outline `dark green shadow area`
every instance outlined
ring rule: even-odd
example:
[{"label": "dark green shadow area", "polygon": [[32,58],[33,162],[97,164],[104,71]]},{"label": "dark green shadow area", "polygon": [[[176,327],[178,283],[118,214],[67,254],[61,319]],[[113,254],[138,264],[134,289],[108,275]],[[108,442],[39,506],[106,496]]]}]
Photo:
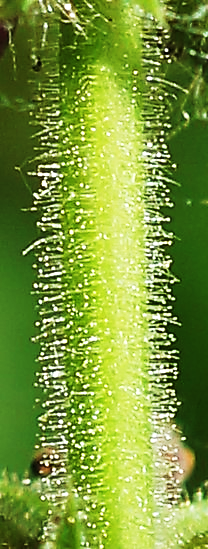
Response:
[{"label": "dark green shadow area", "polygon": [[175,274],[180,278],[181,282],[175,286],[174,291],[176,298],[175,311],[182,325],[174,330],[177,336],[177,345],[180,351],[179,376],[177,387],[178,397],[183,402],[178,412],[178,419],[187,437],[188,442],[196,452],[196,467],[189,484],[190,489],[196,488],[204,480],[208,478],[208,348],[208,124],[200,122],[192,122],[188,128],[182,131],[171,141],[170,146],[174,162],[178,164],[175,176],[181,187],[173,187],[172,196],[176,206],[172,212],[172,220],[170,227],[178,238],[173,246],[172,253],[174,262],[173,269]]},{"label": "dark green shadow area", "polygon": [[[34,332],[34,322],[37,316],[35,310],[35,298],[30,294],[34,277],[34,273],[32,268],[33,258],[32,253],[24,258],[21,251],[36,239],[35,216],[29,212],[22,212],[21,209],[30,207],[33,199],[20,174],[15,170],[15,166],[20,166],[32,156],[33,144],[31,139],[32,129],[29,125],[29,111],[27,104],[31,93],[27,82],[30,68],[29,49],[27,37],[27,30],[18,28],[15,39],[17,69],[15,74],[12,62],[11,52],[7,51],[0,61],[0,164],[1,168],[0,187],[0,325],[1,329],[0,350],[0,470],[8,466],[9,472],[16,471],[20,476],[29,465],[33,451],[35,440],[37,410],[34,409],[34,401],[37,396],[37,390],[33,388],[35,367],[35,358],[38,353],[38,348],[31,343],[30,339]],[[15,102],[16,97],[21,98],[22,102],[18,106]],[[28,167],[22,168],[25,175]],[[35,184],[30,181],[31,186]]]}]

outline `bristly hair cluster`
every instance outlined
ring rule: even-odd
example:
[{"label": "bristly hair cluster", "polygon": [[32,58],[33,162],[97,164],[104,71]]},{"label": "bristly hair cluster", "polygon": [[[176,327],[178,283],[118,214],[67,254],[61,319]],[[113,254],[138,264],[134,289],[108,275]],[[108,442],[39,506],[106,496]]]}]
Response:
[{"label": "bristly hair cluster", "polygon": [[[93,197],[96,203],[97,198],[85,179],[87,172],[86,118],[85,110],[76,121],[76,112],[82,112],[82,102],[91,95],[92,69],[81,76],[73,105],[69,105],[71,118],[69,125],[61,130],[66,150],[63,160],[56,130],[60,123],[60,105],[59,76],[56,65],[55,74],[45,52],[44,65],[48,81],[46,87],[42,87],[37,103],[38,107],[35,124],[42,126],[39,136],[40,146],[36,160],[38,167],[36,173],[41,179],[40,189],[34,196],[34,206],[42,214],[37,224],[42,236],[30,248],[35,251],[37,276],[34,289],[38,297],[40,320],[37,324],[40,333],[35,339],[41,346],[39,361],[42,367],[38,375],[38,386],[42,387],[45,393],[44,412],[39,419],[41,431],[41,444],[57,447],[63,457],[61,470],[55,470],[51,478],[48,497],[53,501],[64,503],[64,498],[67,492],[64,488],[67,473],[67,456],[68,446],[73,475],[78,478],[75,490],[81,490],[90,469],[94,480],[94,460],[98,460],[94,435],[98,428],[102,432],[99,416],[94,413],[95,404],[98,410],[100,405],[95,399],[90,379],[97,376],[101,366],[101,358],[97,350],[97,365],[94,361],[92,348],[97,347],[100,335],[94,336],[94,312],[85,327],[85,317],[88,310],[90,286],[92,285],[92,302],[100,299],[96,289],[95,269],[88,254],[88,247],[83,236],[89,222],[93,225],[93,213],[87,211],[86,202]],[[149,369],[152,405],[152,441],[159,467],[156,472],[155,502],[158,506],[162,496],[165,505],[178,500],[181,488],[180,483],[175,487],[175,464],[167,457],[165,461],[162,446],[168,427],[172,421],[177,407],[177,400],[172,383],[177,375],[177,354],[174,337],[169,327],[178,321],[172,316],[172,304],[173,298],[171,288],[176,279],[170,272],[171,259],[166,250],[173,240],[173,235],[165,231],[163,224],[169,220],[162,213],[162,207],[172,207],[169,185],[174,183],[171,176],[171,162],[166,140],[170,127],[168,104],[170,96],[162,71],[163,56],[158,41],[157,27],[154,21],[143,18],[143,62],[146,82],[143,91],[143,116],[145,123],[142,162],[145,169],[143,226],[145,230],[145,283],[148,297],[147,306],[148,329],[145,335],[151,350]],[[132,79],[132,104],[137,102],[138,72],[134,69]],[[88,521],[97,504],[86,495]],[[92,446],[91,467],[87,465],[86,449],[88,435],[88,447]],[[73,65],[71,77],[75,90],[77,76]],[[65,182],[64,175],[70,166],[71,180]],[[80,475],[76,472],[76,462],[82,463]],[[75,64],[75,54],[71,46],[71,62]],[[78,179],[85,163],[86,168],[79,184]],[[167,454],[172,451],[173,442],[171,438]],[[93,490],[89,480],[87,485],[89,493]],[[86,430],[82,427],[87,413]],[[77,134],[77,141],[72,141],[72,134]],[[67,87],[63,101],[67,103]],[[70,369],[66,374],[70,357]],[[169,485],[167,490],[167,478],[169,474]],[[92,131],[96,131],[92,121]],[[104,465],[99,468],[99,476]],[[161,477],[164,481],[160,489]],[[89,281],[86,266],[90,274]],[[106,303],[110,300],[106,294]],[[102,381],[99,373],[100,386]],[[92,159],[94,154],[92,145]]]}]

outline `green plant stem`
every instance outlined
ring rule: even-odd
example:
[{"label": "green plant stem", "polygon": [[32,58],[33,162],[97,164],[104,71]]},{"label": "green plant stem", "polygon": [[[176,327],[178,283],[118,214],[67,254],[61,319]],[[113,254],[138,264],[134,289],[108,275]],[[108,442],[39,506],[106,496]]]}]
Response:
[{"label": "green plant stem", "polygon": [[[73,44],[63,44],[63,57],[71,58],[62,77],[62,121],[60,134],[63,144],[63,157],[60,184],[53,186],[47,181],[47,194],[39,191],[40,207],[44,207],[44,223],[42,218],[40,226],[46,229],[48,235],[38,247],[38,260],[45,262],[45,248],[55,270],[54,249],[47,239],[57,236],[57,226],[61,249],[57,260],[61,265],[61,292],[53,298],[64,302],[65,316],[63,327],[57,329],[57,314],[53,311],[52,323],[48,328],[47,338],[54,341],[47,344],[58,349],[58,341],[65,341],[63,348],[68,397],[64,400],[68,415],[69,443],[69,462],[74,488],[86,505],[85,535],[90,547],[138,547],[152,547],[152,519],[153,505],[151,431],[151,402],[149,398],[147,303],[145,279],[145,239],[143,223],[144,209],[144,185],[142,161],[143,135],[140,105],[138,99],[141,86],[141,43],[138,31],[138,17],[134,18],[133,10],[121,10],[120,33],[118,8],[109,17],[114,23],[102,19],[98,31],[92,25],[87,40],[85,35],[73,39]],[[56,160],[52,137],[47,142],[48,152],[43,148],[48,170]],[[51,414],[50,410],[40,421],[48,444],[54,443],[48,434]],[[59,216],[57,223],[53,222],[49,207],[43,205],[45,200],[58,203]],[[40,313],[45,323],[47,318],[50,299],[45,299],[44,311]],[[50,111],[47,101],[41,112]],[[102,25],[109,30],[106,36]],[[44,344],[40,347],[42,357]],[[44,133],[41,139],[45,146]]]},{"label": "green plant stem", "polygon": [[[63,180],[65,213],[64,220],[65,247],[64,264],[67,274],[69,307],[68,320],[70,326],[69,337],[71,341],[68,364],[68,377],[69,393],[73,395],[73,409],[78,410],[74,420],[70,419],[70,428],[77,422],[74,446],[71,450],[72,467],[78,469],[74,476],[75,486],[82,486],[82,493],[86,497],[91,485],[90,508],[91,524],[96,524],[97,541],[106,536],[105,547],[125,547],[127,543],[132,547],[151,547],[151,520],[153,505],[152,474],[152,455],[150,441],[150,426],[151,406],[148,394],[149,377],[147,372],[148,356],[146,314],[147,316],[145,276],[145,247],[143,221],[144,209],[144,196],[141,155],[143,134],[140,109],[137,100],[141,62],[139,57],[140,39],[130,36],[130,54],[124,45],[127,35],[118,36],[119,21],[115,22],[115,34],[110,32],[111,56],[107,58],[109,39],[102,38],[102,50],[101,61],[95,58],[97,35],[92,37],[90,45],[83,44],[70,54],[73,74],[69,65],[69,74],[65,78],[68,99],[64,101],[64,119],[69,128],[64,135],[64,141],[67,145]],[[88,434],[84,436],[84,448],[79,448],[79,442],[83,432]],[[75,464],[81,460],[86,478]],[[78,67],[84,67],[84,75],[80,82]],[[81,402],[85,414],[80,419],[78,411]],[[89,529],[90,545],[96,534]],[[84,386],[88,387],[84,403],[82,394]],[[131,50],[135,38],[135,51]],[[133,62],[136,50],[137,63]],[[143,459],[144,454],[146,458],[145,470]]]},{"label": "green plant stem", "polygon": [[[157,171],[165,188],[164,164],[168,162],[168,154],[161,136],[161,118],[166,123],[165,108],[153,107],[161,95],[160,85],[147,89],[142,62],[141,21],[134,4],[130,5],[103,3],[101,13],[87,5],[80,7],[80,19],[84,31],[76,36],[66,25],[63,30],[60,75],[58,64],[56,30],[48,35],[42,62],[44,71],[38,94],[36,123],[42,126],[37,162],[41,185],[34,202],[40,213],[39,227],[43,235],[35,244],[37,260],[37,291],[40,307],[39,340],[41,345],[39,360],[44,363],[38,382],[45,390],[45,413],[38,419],[42,430],[41,443],[50,446],[56,445],[62,456],[62,468],[55,473],[45,488],[53,510],[54,505],[64,506],[67,494],[67,452],[74,493],[84,511],[83,529],[86,547],[100,549],[151,548],[157,539],[153,516],[156,507],[154,459],[151,438],[153,428],[156,432],[172,417],[175,404],[174,392],[169,381],[158,383],[163,377],[166,381],[168,368],[164,367],[154,386],[154,376],[149,365],[153,336],[156,360],[162,362],[172,357],[163,348],[164,342],[150,314],[149,303],[154,296],[154,289],[149,293],[146,282],[156,279],[155,271],[149,268],[146,255],[151,255],[151,243],[154,239],[154,263],[163,277],[164,287],[157,295],[157,304],[168,288],[165,259],[163,248],[167,243],[157,210],[157,201],[153,191],[148,202],[145,182],[148,173],[153,188],[158,190]],[[150,132],[145,129],[142,118],[144,113],[143,96],[149,91],[153,96],[153,106],[146,105],[146,116],[151,119]],[[145,223],[145,214],[151,215],[155,210],[151,236]],[[54,543],[53,511],[46,535]],[[158,319],[166,326],[169,313],[164,308]],[[164,469],[160,466],[161,486],[165,489]],[[161,391],[167,394],[160,407]],[[49,22],[49,34],[53,24],[52,16]]]}]

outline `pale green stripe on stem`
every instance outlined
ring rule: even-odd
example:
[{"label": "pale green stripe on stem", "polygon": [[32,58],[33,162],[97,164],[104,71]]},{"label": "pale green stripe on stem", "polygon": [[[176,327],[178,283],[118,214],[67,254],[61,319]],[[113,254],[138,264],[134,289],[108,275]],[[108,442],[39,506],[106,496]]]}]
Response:
[{"label": "pale green stripe on stem", "polygon": [[70,349],[69,380],[70,426],[74,433],[71,437],[70,457],[76,488],[87,503],[86,534],[90,547],[126,549],[126,547],[152,549],[152,513],[153,509],[152,478],[152,452],[150,443],[151,423],[151,404],[149,392],[148,360],[147,295],[145,284],[145,241],[143,223],[144,216],[142,150],[143,131],[138,100],[141,89],[140,76],[141,70],[139,29],[137,20],[131,13],[131,27],[124,37],[116,32],[111,34],[111,49],[108,61],[109,41],[103,36],[101,60],[97,61],[92,44],[84,44],[76,48],[76,55],[70,47],[68,52],[73,68],[65,78],[63,100],[66,125],[63,140],[66,148],[63,186],[64,208],[63,222],[66,239],[64,262],[69,291],[68,318]]}]

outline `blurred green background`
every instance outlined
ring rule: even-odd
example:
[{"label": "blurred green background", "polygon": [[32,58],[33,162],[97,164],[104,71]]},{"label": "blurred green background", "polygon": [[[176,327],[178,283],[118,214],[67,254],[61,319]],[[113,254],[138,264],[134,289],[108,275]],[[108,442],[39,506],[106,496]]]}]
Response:
[{"label": "blurred green background", "polygon": [[178,340],[177,344],[180,351],[180,373],[177,385],[178,396],[182,403],[178,413],[178,418],[187,437],[188,443],[195,449],[197,461],[195,470],[188,486],[196,488],[204,479],[208,478],[208,123],[193,121],[189,127],[178,134],[170,141],[170,149],[172,153],[172,158],[178,165],[174,178],[181,183],[181,187],[173,187],[172,194],[175,203],[170,228],[175,234],[177,238],[172,249],[172,254],[174,263],[173,268],[174,273],[180,279],[180,283],[175,285],[174,294],[176,298],[175,311],[182,325],[180,328],[174,329]]},{"label": "blurred green background", "polygon": [[[16,72],[14,69],[11,51],[7,50],[0,63],[0,221],[0,365],[0,470],[7,467],[10,472],[15,471],[21,475],[29,466],[33,452],[35,441],[37,411],[34,407],[35,398],[39,395],[33,386],[36,368],[35,359],[38,353],[38,346],[31,343],[30,339],[34,332],[34,323],[37,316],[35,309],[35,297],[30,294],[35,274],[32,268],[34,258],[32,254],[22,257],[22,250],[37,238],[34,213],[20,211],[21,209],[30,207],[32,203],[32,197],[19,172],[15,170],[15,166],[20,166],[33,156],[33,142],[31,137],[34,132],[29,124],[29,116],[28,103],[31,93],[31,87],[27,84],[30,77],[31,63],[29,56],[28,29],[18,28],[15,37],[16,65]],[[32,166],[21,167],[25,176],[27,171]],[[27,179],[31,186],[37,185],[35,181]],[[22,101],[17,106],[16,99]]]},{"label": "blurred green background", "polygon": [[[35,358],[38,353],[38,346],[31,343],[30,339],[34,332],[34,323],[37,317],[35,306],[36,298],[30,294],[35,275],[32,266],[34,259],[32,253],[25,257],[21,255],[22,250],[37,237],[34,214],[20,210],[31,206],[31,195],[19,172],[15,170],[15,166],[21,166],[27,181],[33,189],[37,183],[34,179],[28,179],[25,172],[32,167],[27,163],[32,158],[34,142],[31,138],[34,132],[29,123],[28,103],[31,99],[31,88],[27,81],[36,78],[31,66],[30,51],[30,43],[28,39],[28,29],[18,27],[15,35],[16,73],[14,69],[11,51],[8,50],[0,61],[0,163],[1,167],[0,186],[0,310],[1,335],[0,342],[0,470],[5,467],[22,475],[25,469],[29,466],[35,441],[37,409],[33,408],[38,391],[33,386],[36,368]],[[197,487],[208,475],[208,336],[208,184],[207,180],[208,164],[208,124],[194,121],[185,129],[170,140],[171,160],[179,165],[173,177],[181,183],[181,187],[173,186],[171,191],[175,209],[167,213],[173,217],[168,229],[175,232],[176,238],[171,252],[173,257],[173,272],[182,281],[174,287],[175,302],[174,311],[183,326],[174,328],[180,353],[179,376],[177,383],[178,398],[182,402],[177,415],[179,421],[190,445],[196,452],[197,462],[195,470],[189,483],[190,490]],[[17,106],[17,97],[23,101]]]}]

